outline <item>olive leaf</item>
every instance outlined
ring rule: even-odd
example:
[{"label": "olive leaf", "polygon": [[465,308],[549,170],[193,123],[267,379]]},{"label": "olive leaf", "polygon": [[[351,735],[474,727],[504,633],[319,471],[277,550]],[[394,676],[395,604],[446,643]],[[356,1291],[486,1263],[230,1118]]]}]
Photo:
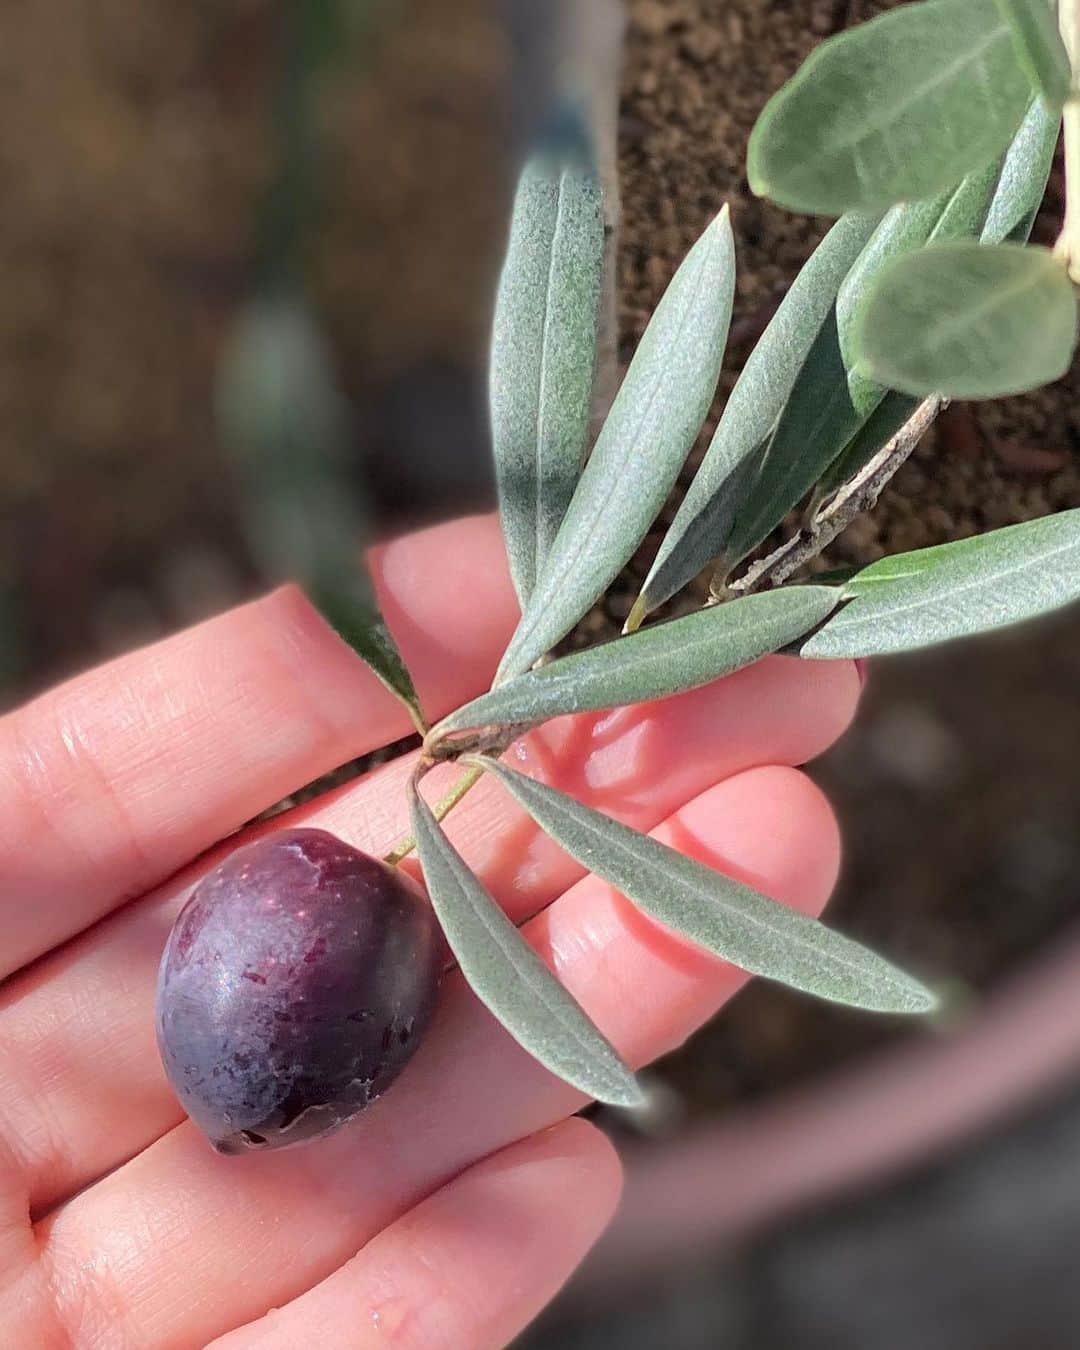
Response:
[{"label": "olive leaf", "polygon": [[352,561],[354,572],[350,579],[337,575],[326,586],[315,580],[308,584],[307,593],[315,606],[343,640],[360,656],[380,681],[405,707],[416,730],[422,735],[427,732],[427,722],[410,672],[381,614],[366,564],[361,557]]},{"label": "olive leaf", "polygon": [[[1026,242],[1045,192],[1060,129],[1060,116],[1049,111],[1041,99],[1035,98],[1005,157],[980,237],[982,243]],[[919,406],[920,398],[890,391],[818,482],[818,492],[824,498],[855,476],[905,424]]]},{"label": "olive leaf", "polygon": [[516,677],[453,712],[433,729],[436,737],[487,725],[515,726],[536,723],[560,715],[626,705],[695,688],[789,645],[820,623],[832,612],[841,597],[839,589],[817,586],[794,586],[734,600],[728,604],[710,607],[623,638],[576,652]]},{"label": "olive leaf", "polygon": [[892,259],[918,249],[931,240],[979,233],[991,205],[1001,165],[996,161],[968,177],[954,189],[931,200],[893,208],[886,215],[850,269],[798,375],[757,474],[736,516],[723,553],[732,565],[748,554],[774,529],[829,468],[881,402],[888,390],[855,369],[851,344],[851,333],[859,301],[871,281]]},{"label": "olive leaf", "polygon": [[581,472],[589,422],[604,244],[604,230],[600,186],[578,115],[568,131],[560,120],[556,143],[546,145],[524,166],[515,195],[509,244],[497,294],[490,357],[489,388],[493,446],[501,521],[514,585],[523,607],[528,602],[535,580],[563,518]]},{"label": "olive leaf", "polygon": [[994,246],[954,243],[930,248],[892,263],[880,274],[860,310],[853,337],[860,371],[897,389],[914,395],[938,393],[957,398],[989,398],[1024,392],[1060,378],[1069,367],[1077,339],[1077,301],[1064,265],[1046,249],[1010,244]]},{"label": "olive leaf", "polygon": [[615,886],[646,915],[705,949],[747,971],[835,1002],[881,1012],[922,1013],[932,1010],[936,999],[923,985],[882,958],[818,922],[689,857],[499,763],[486,759],[476,761],[500,780],[540,826],[583,866]]},{"label": "olive leaf", "polygon": [[617,394],[496,677],[498,683],[528,668],[565,636],[614,579],[645,536],[678,475],[714,397],[730,322],[735,276],[734,244],[726,206],[685,257],[650,321]]},{"label": "olive leaf", "polygon": [[1080,508],[963,540],[886,558],[859,572],[843,589],[850,601],[801,646],[800,655],[811,658],[863,657],[916,649],[1014,624],[1054,610],[1080,598]]},{"label": "olive leaf", "polygon": [[410,673],[381,616],[362,551],[367,526],[345,475],[346,413],[330,355],[314,317],[301,299],[287,294],[253,300],[235,325],[218,373],[217,416],[222,440],[244,488],[240,496],[250,548],[268,576],[299,580],[317,607],[392,693],[404,704],[414,724],[422,733],[427,727]]},{"label": "olive leaf", "polygon": [[751,354],[728,399],[713,438],[656,556],[635,609],[635,619],[643,617],[676,593],[718,555],[740,501],[738,474],[771,433],[814,341],[828,315],[841,282],[879,222],[876,215],[854,214],[844,217],[828,233],[799,274]]},{"label": "olive leaf", "polygon": [[514,1039],[549,1070],[589,1096],[613,1105],[640,1106],[645,1098],[633,1074],[576,1001],[518,931],[449,842],[413,782],[409,792],[412,825],[430,899],[450,947],[468,984]]},{"label": "olive leaf", "polygon": [[899,8],[820,44],[792,80],[770,100],[753,130],[748,149],[748,177],[755,192],[796,210],[834,214],[853,209],[872,210],[938,193],[1003,150],[1016,129],[1031,98],[1031,82],[1016,57],[1011,27],[994,0],[926,0]]},{"label": "olive leaf", "polygon": [[1070,93],[1072,80],[1070,60],[1058,29],[1056,5],[1047,0],[997,0],[999,10],[1011,28],[1017,60],[1050,107],[1060,112]]},{"label": "olive leaf", "polygon": [[1026,242],[1045,193],[1061,126],[1061,117],[1050,109],[1037,97],[1032,103],[1005,156],[997,185],[980,237],[982,243]]}]

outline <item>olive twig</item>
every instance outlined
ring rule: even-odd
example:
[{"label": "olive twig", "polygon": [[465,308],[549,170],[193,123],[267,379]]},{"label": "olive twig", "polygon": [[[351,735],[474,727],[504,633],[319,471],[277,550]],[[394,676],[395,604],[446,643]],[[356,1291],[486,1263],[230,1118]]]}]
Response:
[{"label": "olive twig", "polygon": [[[479,780],[483,772],[482,768],[472,764],[456,781],[446,793],[431,809],[436,821],[442,821]],[[402,838],[382,859],[389,865],[395,866],[414,850],[416,843],[414,836],[410,833]],[[418,778],[432,766],[431,760],[421,760],[414,777]]]},{"label": "olive twig", "polygon": [[803,565],[822,552],[859,515],[875,505],[884,487],[911,454],[947,401],[938,395],[923,401],[904,425],[860,471],[815,512],[807,528],[802,529],[767,557],[752,566],[744,577],[727,584],[724,594],[713,593],[713,604],[730,594],[748,594],[778,586]]}]

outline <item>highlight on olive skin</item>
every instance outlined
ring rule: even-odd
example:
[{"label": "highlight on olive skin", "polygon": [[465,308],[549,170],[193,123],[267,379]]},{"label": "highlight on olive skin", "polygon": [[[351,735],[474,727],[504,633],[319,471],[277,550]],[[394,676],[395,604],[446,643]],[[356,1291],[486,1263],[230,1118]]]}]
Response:
[{"label": "highlight on olive skin", "polygon": [[392,1083],[417,1050],[434,1010],[444,954],[439,928],[425,896],[407,876],[319,829],[290,829],[268,835],[235,851],[198,884],[174,925],[160,965],[155,1023],[165,1070],[184,1108],[221,1153],[280,1148],[326,1135],[357,1115]]}]

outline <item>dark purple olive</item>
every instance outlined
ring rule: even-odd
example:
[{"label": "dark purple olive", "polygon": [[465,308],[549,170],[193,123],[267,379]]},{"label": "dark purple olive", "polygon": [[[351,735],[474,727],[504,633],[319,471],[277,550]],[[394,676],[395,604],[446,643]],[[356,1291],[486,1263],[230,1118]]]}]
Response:
[{"label": "dark purple olive", "polygon": [[185,1108],[220,1152],[282,1147],[327,1134],[362,1110],[395,1079],[417,1048],[433,1013],[444,953],[436,918],[419,888],[403,874],[318,829],[291,829],[267,836],[234,852],[199,883],[173,926],[160,966],[157,1001],[158,1041],[166,1072]]}]

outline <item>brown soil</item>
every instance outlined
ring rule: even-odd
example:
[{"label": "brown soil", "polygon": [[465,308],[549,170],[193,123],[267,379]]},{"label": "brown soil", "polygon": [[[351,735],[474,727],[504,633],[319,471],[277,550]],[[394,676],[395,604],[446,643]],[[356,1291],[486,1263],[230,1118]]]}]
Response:
[{"label": "brown soil", "polygon": [[[891,7],[848,0],[792,0],[783,4],[754,0],[632,0],[620,128],[620,159],[624,213],[619,279],[624,349],[629,352],[685,250],[724,202],[731,205],[738,250],[739,270],[731,355],[720,392],[726,394],[754,340],[829,222],[791,214],[753,196],[745,176],[745,146],[752,126],[769,95],[791,75],[818,40],[844,26]],[[872,515],[857,520],[822,559],[821,566],[838,566],[958,538],[1080,504],[1079,366],[1063,382],[1033,395],[954,410],[927,437],[913,461],[903,469]],[[1056,174],[1034,238],[1052,242],[1062,209],[1060,176]],[[619,617],[631,595],[614,600],[613,617]]]},{"label": "brown soil", "polygon": [[[257,211],[272,167],[270,101],[282,41],[272,0],[229,0],[210,6],[137,5],[111,0],[92,13],[19,3],[6,19],[0,67],[0,177],[6,207],[0,219],[0,270],[6,281],[0,325],[0,400],[5,440],[0,465],[0,599],[16,610],[16,629],[4,644],[6,667],[23,671],[14,693],[232,602],[253,585],[245,551],[236,542],[233,497],[214,438],[212,399],[215,362],[231,318],[249,287]],[[484,454],[481,439],[447,398],[476,371],[484,341],[492,271],[506,211],[496,151],[505,53],[486,0],[408,0],[362,40],[332,83],[323,106],[326,210],[310,249],[312,287],[355,409],[356,455],[402,461],[417,438],[439,439],[444,473]],[[441,500],[426,509],[449,511],[462,500],[453,480],[441,481]]]}]

